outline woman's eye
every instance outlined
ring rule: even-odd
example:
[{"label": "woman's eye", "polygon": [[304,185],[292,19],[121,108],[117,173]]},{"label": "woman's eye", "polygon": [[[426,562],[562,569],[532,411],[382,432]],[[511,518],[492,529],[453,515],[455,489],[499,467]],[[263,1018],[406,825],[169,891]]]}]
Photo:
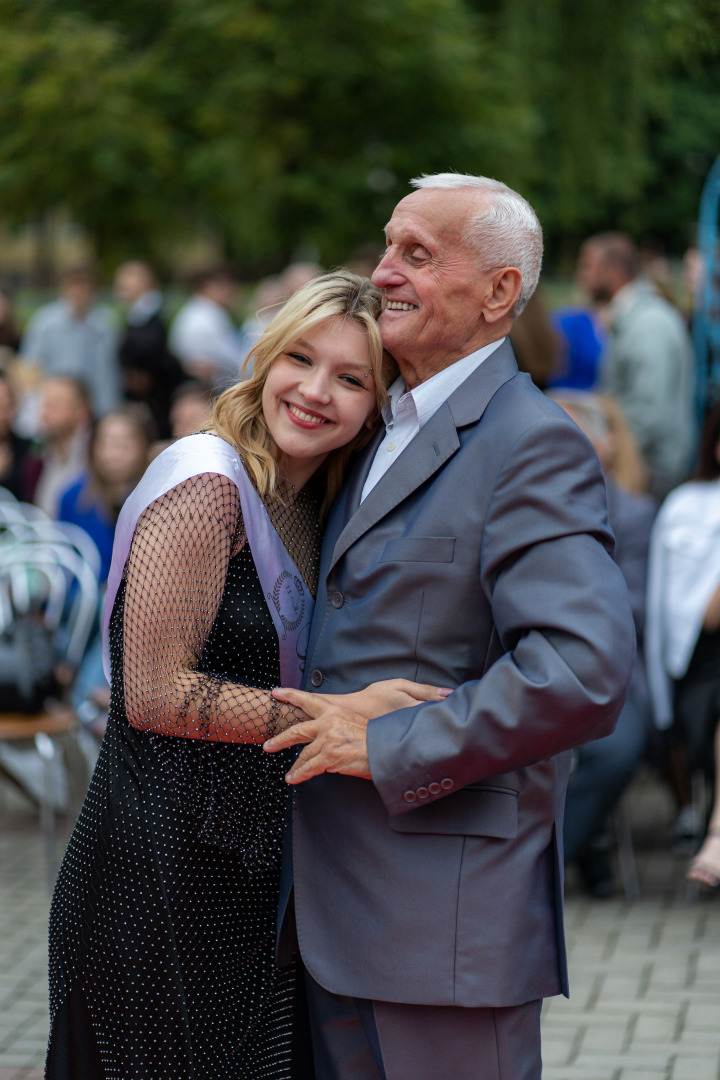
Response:
[{"label": "woman's eye", "polygon": [[342,381],[351,386],[360,388],[364,388],[364,384],[359,380],[355,377],[350,375],[341,376]]},{"label": "woman's eye", "polygon": [[286,355],[288,355],[293,359],[303,364],[310,364],[310,361],[308,357],[304,355],[299,353],[290,352]]}]

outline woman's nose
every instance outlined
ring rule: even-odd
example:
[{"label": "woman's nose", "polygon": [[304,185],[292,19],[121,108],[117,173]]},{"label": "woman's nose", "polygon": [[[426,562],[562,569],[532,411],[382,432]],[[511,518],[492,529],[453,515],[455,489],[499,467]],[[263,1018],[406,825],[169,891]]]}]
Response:
[{"label": "woman's nose", "polygon": [[307,372],[305,377],[301,380],[300,387],[302,393],[308,400],[319,401],[325,401],[329,400],[330,394],[330,381],[328,376],[321,368],[317,367]]}]

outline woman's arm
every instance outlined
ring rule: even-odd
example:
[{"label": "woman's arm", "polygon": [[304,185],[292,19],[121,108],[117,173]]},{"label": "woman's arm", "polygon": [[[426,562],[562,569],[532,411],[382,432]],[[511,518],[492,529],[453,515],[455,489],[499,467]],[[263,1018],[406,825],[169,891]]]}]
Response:
[{"label": "woman's arm", "polygon": [[269,691],[243,686],[197,669],[220,605],[241,512],[238,490],[229,478],[216,474],[204,474],[188,479],[151,504],[141,516],[136,527],[127,564],[123,630],[124,649],[123,676],[126,712],[129,723],[139,730],[167,735],[226,742],[258,743],[306,716],[301,710],[273,699]]},{"label": "woman's arm", "polygon": [[[345,694],[328,694],[314,693],[314,697],[320,699],[328,705],[338,705],[355,712],[366,719],[373,719],[399,709],[416,705],[422,702],[443,700],[453,691],[449,688],[440,688],[427,684],[423,684],[400,678],[383,680],[370,684],[361,691]],[[281,701],[283,693],[282,689],[273,690],[273,697]]]}]

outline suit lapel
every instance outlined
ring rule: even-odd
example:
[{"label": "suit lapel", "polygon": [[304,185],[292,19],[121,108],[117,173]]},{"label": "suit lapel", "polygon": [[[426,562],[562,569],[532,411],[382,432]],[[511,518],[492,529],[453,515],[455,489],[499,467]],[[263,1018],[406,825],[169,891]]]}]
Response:
[{"label": "suit lapel", "polygon": [[478,421],[496,391],[518,371],[511,347],[507,341],[461,385],[427,422],[361,504],[360,500],[363,487],[382,436],[376,436],[358,464],[348,485],[341,519],[346,522],[335,544],[330,569],[353,543],[423,484],[450,459],[461,445],[456,429]]}]

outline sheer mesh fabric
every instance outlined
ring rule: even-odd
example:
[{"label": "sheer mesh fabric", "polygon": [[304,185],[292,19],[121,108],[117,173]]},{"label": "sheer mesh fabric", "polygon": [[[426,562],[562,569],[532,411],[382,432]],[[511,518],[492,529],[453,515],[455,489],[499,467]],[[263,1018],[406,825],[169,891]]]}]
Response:
[{"label": "sheer mesh fabric", "polygon": [[[293,709],[275,701],[266,690],[240,686],[218,670],[209,671],[205,655],[224,591],[231,556],[245,545],[238,490],[229,478],[211,473],[191,478],[151,504],[138,521],[126,569],[123,680],[128,722],[146,732],[230,742],[263,742],[276,730],[281,717],[293,719]],[[295,498],[292,489],[280,489],[278,498],[265,500],[271,518],[314,595],[317,584],[317,517],[310,498]]]},{"label": "sheer mesh fabric", "polygon": [[[280,681],[277,638],[244,532],[237,488],[224,477],[208,474],[187,480],[151,505],[138,523],[111,621],[112,700],[108,728],[91,785],[61,867],[51,910],[51,1044],[64,1045],[74,1017],[68,1003],[79,995],[89,1014],[103,1065],[103,1080],[274,1080],[305,1075],[302,1061],[291,1065],[294,971],[274,968],[274,939],[282,833],[287,794],[283,778],[291,757],[265,754],[260,744],[284,716],[268,692]],[[316,590],[319,559],[318,503],[311,493],[287,491],[264,505],[311,592]],[[70,1080],[73,1071],[53,1053],[51,1080]]]}]

